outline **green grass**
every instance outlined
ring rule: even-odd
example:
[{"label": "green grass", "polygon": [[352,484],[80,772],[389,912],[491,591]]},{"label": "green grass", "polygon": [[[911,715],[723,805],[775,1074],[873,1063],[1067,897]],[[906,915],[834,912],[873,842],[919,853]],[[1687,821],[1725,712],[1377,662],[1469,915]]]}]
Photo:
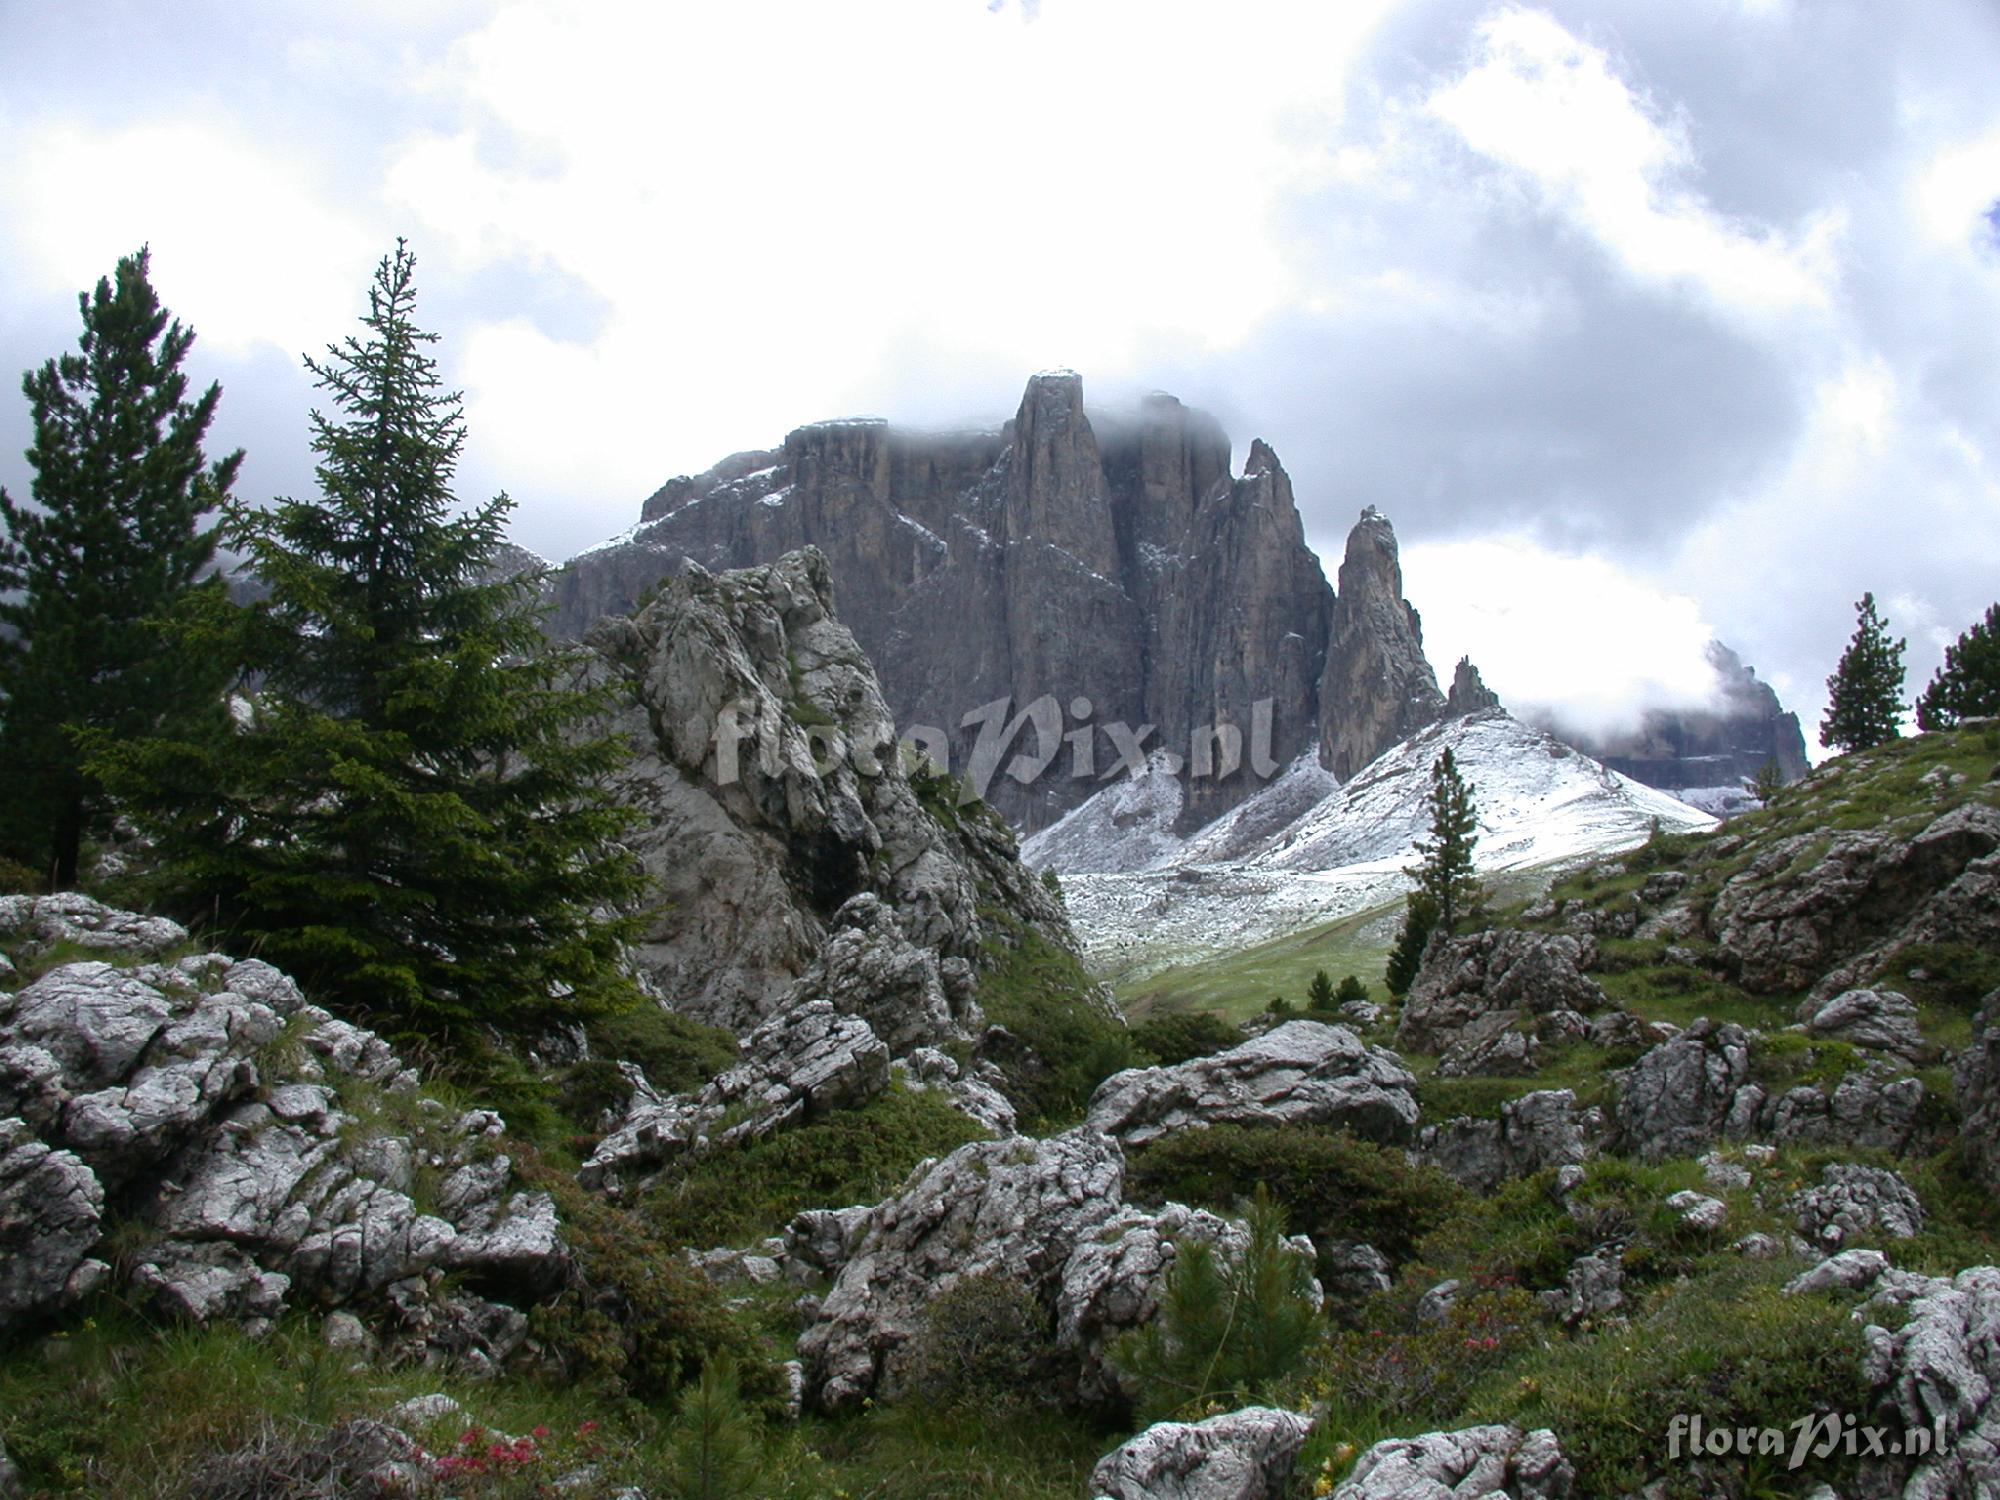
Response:
[{"label": "green grass", "polygon": [[876,1202],[898,1189],[919,1162],[985,1136],[979,1127],[937,1093],[895,1087],[859,1109],[841,1110],[760,1140],[713,1150],[668,1173],[642,1199],[641,1206],[655,1233],[668,1244],[702,1249],[749,1243],[779,1231],[800,1209]]},{"label": "green grass", "polygon": [[1052,1134],[1079,1120],[1096,1085],[1113,1073],[1146,1061],[1125,1027],[1099,1009],[1087,996],[1096,984],[1075,957],[1030,929],[1016,931],[1011,944],[990,938],[983,949],[977,996],[988,1021],[1005,1029],[1019,1044],[1019,1053],[996,1059],[1007,1076],[1006,1093],[1016,1106],[1024,1133]]},{"label": "green grass", "polygon": [[[293,1315],[263,1340],[250,1340],[230,1324],[204,1328],[155,1325],[108,1296],[96,1299],[63,1329],[42,1339],[18,1338],[0,1349],[0,1431],[32,1494],[116,1496],[137,1500],[183,1496],[193,1468],[204,1459],[262,1439],[306,1443],[338,1421],[385,1412],[409,1397],[441,1391],[457,1398],[478,1425],[516,1435],[548,1427],[551,1447],[568,1452],[574,1465],[592,1457],[603,1464],[602,1484],[573,1492],[582,1500],[609,1495],[623,1482],[641,1482],[657,1465],[660,1424],[654,1413],[569,1384],[514,1377],[497,1383],[456,1380],[418,1366],[390,1369],[326,1349],[311,1315]],[[598,1437],[577,1434],[585,1422],[596,1422]]]},{"label": "green grass", "polygon": [[1337,982],[1343,975],[1354,973],[1379,1001],[1386,997],[1382,970],[1401,918],[1401,900],[1246,948],[1128,982],[1112,981],[1125,1013],[1136,1021],[1158,1014],[1204,1010],[1236,1023],[1264,1010],[1275,996],[1282,996],[1303,1011],[1313,972],[1323,969]]}]

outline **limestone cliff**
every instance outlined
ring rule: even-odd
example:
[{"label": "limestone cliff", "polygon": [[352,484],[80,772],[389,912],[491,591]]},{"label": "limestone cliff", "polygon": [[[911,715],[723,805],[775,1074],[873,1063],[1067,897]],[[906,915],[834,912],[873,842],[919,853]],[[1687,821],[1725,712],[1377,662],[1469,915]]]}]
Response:
[{"label": "limestone cliff", "polygon": [[[648,500],[634,530],[573,560],[547,583],[554,631],[579,636],[601,615],[622,611],[688,561],[710,570],[754,566],[809,544],[825,553],[843,618],[877,669],[898,726],[932,725],[951,735],[954,765],[967,766],[981,730],[977,712],[993,704],[989,738],[1029,705],[1044,699],[1042,723],[1021,725],[1001,760],[1039,776],[999,775],[988,794],[1014,820],[1043,827],[1128,763],[1113,728],[1137,739],[1137,751],[1208,757],[1207,775],[1192,777],[1184,825],[1194,827],[1253,791],[1252,753],[1285,764],[1312,741],[1333,594],[1305,540],[1288,477],[1269,447],[1254,443],[1242,477],[1232,477],[1229,441],[1214,421],[1165,395],[1150,396],[1131,419],[1104,420],[1085,411],[1081,378],[1057,371],[1032,378],[1014,417],[997,431],[917,434],[866,419],[800,427],[779,448],[736,455],[701,475],[673,480]],[[1197,730],[1233,725],[1219,753],[1196,743]],[[1065,735],[1091,730],[1082,766]],[[1269,728],[1258,738],[1260,701]]]},{"label": "limestone cliff", "polygon": [[990,940],[1028,929],[1060,948],[1074,948],[1060,904],[1018,860],[1013,832],[983,805],[959,805],[955,788],[920,765],[906,770],[879,684],[855,637],[832,613],[830,570],[824,555],[807,548],[762,567],[714,575],[695,565],[670,580],[638,615],[603,619],[589,637],[623,704],[616,718],[638,753],[622,775],[621,793],[644,814],[633,843],[655,884],[656,904],[634,959],[651,985],[676,1010],[744,1032],[806,998],[794,989],[810,973],[816,992],[860,1013],[885,1009],[916,1028],[903,1044],[968,1037],[976,1029],[976,969]]}]

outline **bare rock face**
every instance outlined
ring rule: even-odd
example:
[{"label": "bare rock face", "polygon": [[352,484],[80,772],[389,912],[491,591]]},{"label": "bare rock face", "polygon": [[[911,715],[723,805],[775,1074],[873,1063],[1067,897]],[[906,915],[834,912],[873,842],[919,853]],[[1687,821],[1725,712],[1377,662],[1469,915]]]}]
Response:
[{"label": "bare rock face", "polygon": [[1986,996],[1974,1021],[1973,1039],[1956,1060],[1953,1082],[1962,1117],[1961,1140],[1967,1159],[1976,1167],[1989,1186],[2000,1190],[2000,990]]},{"label": "bare rock face", "polygon": [[997,907],[1059,947],[1075,946],[1060,906],[1020,862],[1012,832],[984,805],[962,805],[943,781],[912,782],[876,677],[853,634],[832,615],[831,576],[825,556],[808,548],[767,565],[717,576],[694,566],[672,579],[637,617],[602,621],[591,639],[624,702],[615,719],[637,750],[619,789],[646,817],[634,844],[661,898],[634,957],[645,977],[672,1008],[746,1034],[767,1018],[816,995],[875,1022],[894,1049],[962,1039],[978,1024],[971,969],[988,934],[979,908]]},{"label": "bare rock face", "polygon": [[847,623],[878,668],[899,727],[932,726],[946,733],[963,768],[980,732],[966,717],[1002,703],[995,730],[1044,694],[1059,712],[1052,742],[1030,727],[1006,749],[1042,762],[1038,773],[1000,776],[988,794],[1007,815],[1029,829],[1045,826],[1084,798],[1123,752],[1100,733],[1095,768],[1075,778],[1060,734],[1081,724],[1152,730],[1137,750],[1194,754],[1196,730],[1225,723],[1244,735],[1244,766],[1226,775],[1226,756],[1189,784],[1184,827],[1206,821],[1255,790],[1248,745],[1259,701],[1269,704],[1269,755],[1286,765],[1312,741],[1333,594],[1306,542],[1287,476],[1267,446],[1254,444],[1241,478],[1231,478],[1230,442],[1211,419],[1162,394],[1147,398],[1133,417],[1087,413],[1078,376],[1057,370],[1031,378],[1015,416],[996,431],[917,434],[874,421],[825,422],[794,430],[777,449],[734,456],[702,475],[673,480],[648,500],[632,534],[578,557],[546,582],[558,634],[581,638],[600,616],[628,611],[644,591],[691,563],[712,571],[767,565],[802,547],[825,553]]},{"label": "bare rock face", "polygon": [[1503,1031],[1523,1020],[1565,1013],[1581,1016],[1607,1009],[1611,1004],[1602,989],[1581,970],[1590,961],[1591,947],[1577,937],[1511,930],[1488,930],[1447,939],[1427,950],[1422,968],[1411,985],[1397,1033],[1397,1043],[1408,1050],[1441,1054],[1470,1040],[1482,1041],[1496,1028]]},{"label": "bare rock face", "polygon": [[1456,1500],[1474,1496],[1487,1500],[1565,1500],[1573,1493],[1574,1473],[1553,1433],[1545,1428],[1526,1433],[1515,1427],[1497,1424],[1379,1442],[1362,1454],[1348,1479],[1333,1490],[1334,1500]]},{"label": "bare rock face", "polygon": [[661,1099],[649,1089],[635,1092],[623,1123],[603,1138],[578,1175],[586,1188],[610,1189],[682,1156],[732,1142],[753,1140],[834,1109],[859,1105],[881,1093],[889,1083],[889,1051],[862,1018],[841,1014],[828,1000],[818,998],[783,1011],[756,1029],[743,1044],[744,1060],[697,1091]]},{"label": "bare rock face", "polygon": [[1443,716],[1446,703],[1423,651],[1418,612],[1403,598],[1399,553],[1393,530],[1377,510],[1370,506],[1350,533],[1342,563],[1319,698],[1320,762],[1344,782],[1390,747]]},{"label": "bare rock face", "polygon": [[1088,1491],[1093,1500],[1277,1500],[1286,1494],[1290,1475],[1312,1425],[1309,1417],[1275,1408],[1251,1407],[1192,1423],[1168,1422],[1149,1427],[1101,1459],[1093,1470]]},{"label": "bare rock face", "polygon": [[1418,1141],[1418,1156],[1477,1192],[1490,1192],[1509,1178],[1581,1163],[1591,1154],[1592,1145],[1585,1115],[1577,1110],[1575,1096],[1571,1090],[1543,1090],[1504,1103],[1497,1119],[1461,1117],[1425,1127]]},{"label": "bare rock face", "polygon": [[1349,1028],[1297,1019],[1226,1051],[1169,1066],[1126,1070],[1105,1080],[1092,1095],[1085,1124],[1136,1147],[1179,1129],[1214,1124],[1335,1124],[1380,1142],[1408,1140],[1417,1118],[1413,1078],[1393,1052],[1366,1046]]},{"label": "bare rock face", "polygon": [[[1945,812],[1913,836],[1883,828],[1840,834],[1822,851],[1814,850],[1810,834],[1781,841],[1724,885],[1707,920],[1723,959],[1744,988],[1759,994],[1806,988],[1820,1002],[1865,984],[1900,949],[1914,943],[1991,943],[2000,937],[2000,810],[1974,801]],[[1792,864],[1808,854],[1816,855],[1804,869],[1792,870]]]},{"label": "bare rock face", "polygon": [[104,1199],[101,1184],[77,1156],[39,1141],[21,1120],[0,1120],[0,1333],[56,1312],[101,1279],[107,1268],[89,1255],[99,1242]]},{"label": "bare rock face", "polygon": [[1847,1042],[1853,1045],[1887,1052],[1911,1062],[1919,1061],[1930,1052],[1918,1028],[1916,1004],[1897,991],[1857,989],[1844,991],[1823,1003],[1809,1000],[1801,1006],[1798,1019],[1804,1022],[1808,1034]]},{"label": "bare rock face", "polygon": [[[50,1311],[111,1273],[91,1256],[106,1195],[115,1192],[138,1231],[127,1257],[130,1291],[166,1312],[198,1321],[227,1317],[257,1329],[302,1292],[330,1307],[403,1285],[408,1327],[434,1315],[431,1281],[452,1271],[491,1294],[533,1301],[554,1288],[569,1266],[552,1202],[544,1193],[511,1191],[511,1164],[491,1143],[503,1127],[492,1112],[453,1113],[417,1092],[417,1079],[380,1038],[306,1003],[288,977],[263,962],[202,953],[164,962],[62,964],[0,1001],[0,1109],[0,1126],[0,1224],[24,1227],[0,1277],[0,1324]],[[128,960],[182,943],[147,919],[67,900],[66,920],[102,939],[91,945]],[[434,1212],[419,1207],[419,1177],[435,1178]]]},{"label": "bare rock face", "polygon": [[1498,695],[1485,685],[1478,670],[1468,658],[1462,657],[1456,665],[1452,683],[1447,696],[1443,717],[1455,718],[1502,707]]},{"label": "bare rock face", "polygon": [[1561,737],[1609,767],[1646,785],[1677,793],[1694,789],[1738,788],[1756,776],[1767,762],[1775,762],[1786,784],[1802,779],[1810,770],[1803,734],[1796,714],[1785,711],[1773,690],[1726,645],[1711,641],[1706,651],[1716,690],[1713,707],[1646,711],[1636,729],[1606,734],[1563,728]]},{"label": "bare rock face", "polygon": [[907,1376],[907,1343],[918,1330],[927,1300],[967,1277],[992,1274],[1025,1289],[1052,1309],[1065,1265],[1080,1243],[1119,1210],[1125,1163],[1115,1142],[1086,1126],[1046,1140],[1015,1139],[966,1145],[922,1171],[897,1195],[872,1209],[812,1324],[798,1342],[809,1393],[820,1409],[839,1412],[877,1393],[894,1398]]}]

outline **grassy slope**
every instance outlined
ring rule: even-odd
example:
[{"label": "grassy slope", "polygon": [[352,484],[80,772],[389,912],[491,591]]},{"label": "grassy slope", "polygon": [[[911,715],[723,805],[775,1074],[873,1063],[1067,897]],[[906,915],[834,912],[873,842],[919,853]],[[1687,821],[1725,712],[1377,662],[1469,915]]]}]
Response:
[{"label": "grassy slope", "polygon": [[[1177,1011],[1209,1011],[1238,1022],[1264,1009],[1275,995],[1303,1008],[1307,986],[1316,970],[1324,969],[1335,982],[1350,972],[1368,986],[1374,999],[1384,999],[1383,969],[1402,921],[1403,901],[1398,900],[1247,948],[1130,981],[1110,980],[1121,1004],[1132,1021]],[[1494,899],[1503,905],[1522,903],[1542,893],[1559,870],[1513,872],[1489,882]]]}]

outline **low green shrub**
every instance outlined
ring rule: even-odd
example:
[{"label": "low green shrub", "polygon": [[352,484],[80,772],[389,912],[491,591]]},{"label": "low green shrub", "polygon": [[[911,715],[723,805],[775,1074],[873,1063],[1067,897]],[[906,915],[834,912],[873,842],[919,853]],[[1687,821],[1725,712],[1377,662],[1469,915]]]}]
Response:
[{"label": "low green shrub", "polygon": [[[1861,1373],[1860,1325],[1849,1316],[1850,1298],[1784,1294],[1780,1288],[1791,1268],[1729,1260],[1709,1263],[1700,1277],[1663,1284],[1622,1327],[1609,1327],[1588,1338],[1556,1341],[1491,1377],[1468,1401],[1464,1415],[1474,1421],[1502,1421],[1557,1430],[1582,1495],[1619,1495],[1635,1491],[1658,1477],[1667,1482],[1663,1495],[1688,1499],[1725,1492],[1668,1459],[1668,1426],[1676,1414],[1699,1414],[1711,1427],[1780,1427],[1818,1412],[1867,1414],[1871,1395]],[[1838,1477],[1817,1467],[1788,1476],[1802,1494],[1813,1480]],[[1741,1460],[1723,1460],[1718,1465],[1741,1483],[1746,1467]]]},{"label": "low green shrub", "polygon": [[839,1111],[757,1141],[713,1150],[668,1171],[641,1202],[656,1237],[673,1247],[707,1248],[742,1243],[779,1231],[800,1209],[876,1201],[896,1190],[921,1160],[942,1155],[985,1134],[938,1093],[894,1087],[862,1108]]},{"label": "low green shrub", "polygon": [[1229,1212],[1252,1189],[1265,1189],[1295,1229],[1319,1242],[1366,1241],[1396,1262],[1408,1256],[1416,1243],[1468,1200],[1464,1190],[1434,1167],[1411,1165],[1400,1151],[1375,1145],[1345,1132],[1314,1127],[1219,1125],[1174,1133],[1131,1155],[1126,1176],[1128,1196],[1147,1201],[1177,1201]]},{"label": "low green shrub", "polygon": [[529,1147],[514,1151],[515,1166],[527,1185],[552,1194],[573,1256],[569,1284],[560,1296],[535,1308],[531,1315],[536,1336],[577,1382],[651,1403],[670,1397],[718,1355],[739,1361],[748,1388],[767,1402],[778,1396],[778,1380],[744,1320],[736,1316],[715,1286],[678,1254],[686,1242],[664,1232],[641,1210],[581,1189],[570,1172],[543,1162]]},{"label": "low green shrub", "polygon": [[1212,1012],[1202,1011],[1176,1011],[1151,1017],[1131,1030],[1132,1042],[1156,1064],[1170,1066],[1198,1057],[1208,1056],[1240,1044],[1244,1039],[1240,1029]]},{"label": "low green shrub", "polygon": [[1004,1088],[1020,1115],[1021,1129],[1037,1136],[1055,1133],[1079,1121],[1095,1087],[1112,1074],[1146,1061],[1127,1029],[1088,997],[1097,986],[1074,956],[1030,930],[1022,929],[1010,946],[994,939],[987,943],[977,992],[988,1021],[1011,1033],[1015,1045],[992,1054],[1008,1079]]},{"label": "low green shrub", "polygon": [[908,1380],[911,1398],[938,1406],[964,1405],[985,1412],[1047,1404],[1056,1357],[1046,1315],[1034,1294],[1015,1279],[988,1273],[963,1277],[929,1300],[910,1348]]},{"label": "low green shrub", "polygon": [[1152,1422],[1178,1413],[1201,1414],[1265,1397],[1297,1367],[1322,1328],[1310,1296],[1310,1261],[1286,1243],[1283,1212],[1260,1184],[1248,1210],[1249,1239],[1238,1254],[1220,1253],[1205,1240],[1181,1238],[1161,1293],[1158,1316],[1118,1341],[1112,1357],[1138,1384],[1140,1418]]}]

